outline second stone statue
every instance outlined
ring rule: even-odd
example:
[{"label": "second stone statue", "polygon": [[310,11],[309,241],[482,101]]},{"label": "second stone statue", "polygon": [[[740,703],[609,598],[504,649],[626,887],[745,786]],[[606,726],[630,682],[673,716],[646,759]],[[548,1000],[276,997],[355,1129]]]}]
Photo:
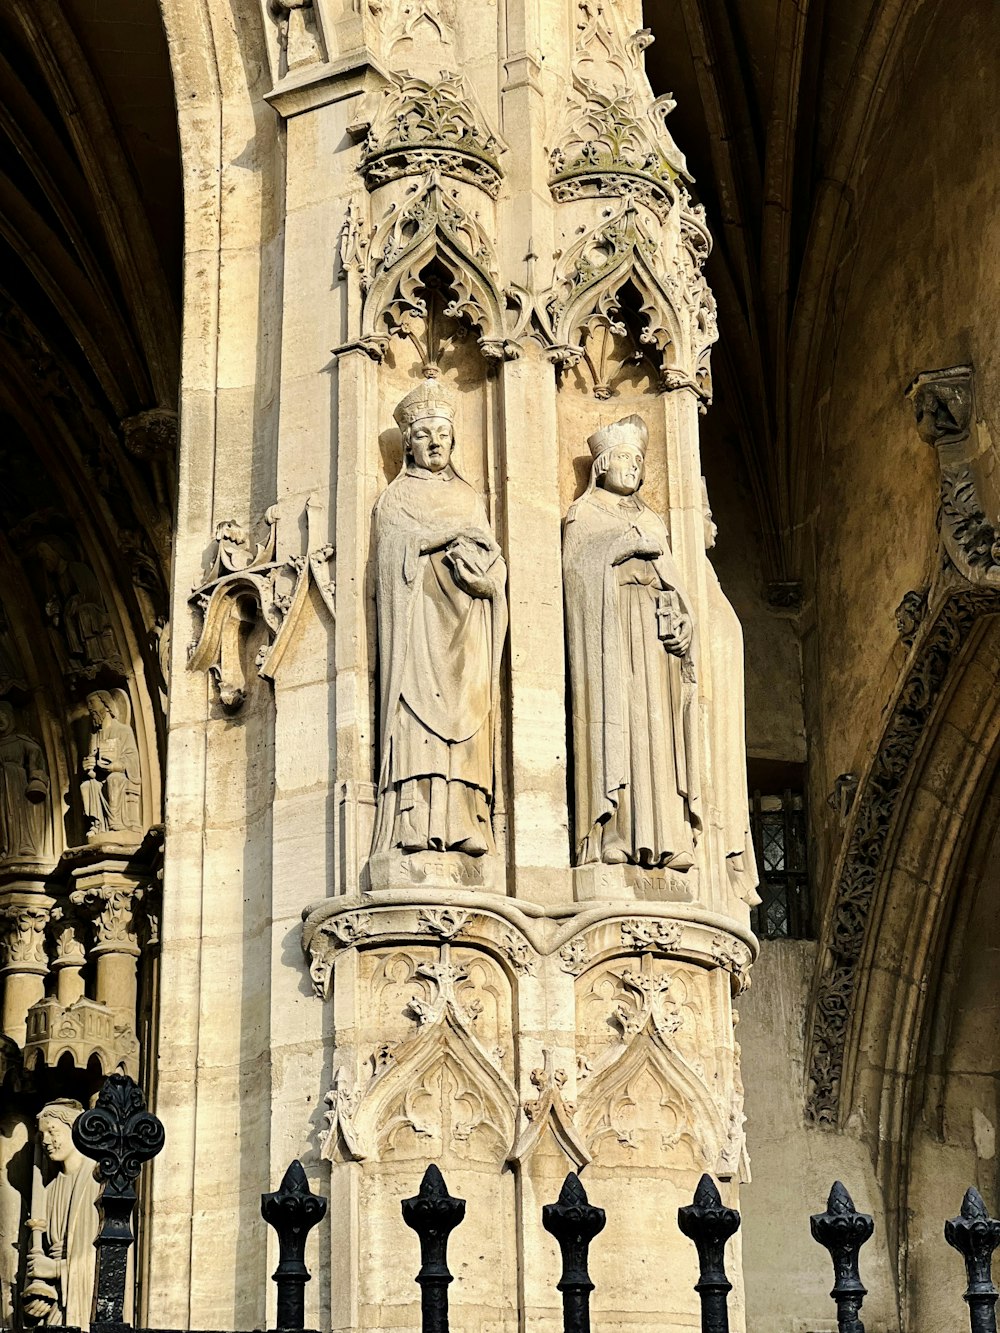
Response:
[{"label": "second stone statue", "polygon": [[452,466],[454,406],[451,396],[437,379],[427,378],[404,397],[393,414],[402,434],[404,467],[379,498],[374,511],[374,555],[379,653],[381,748],[373,854],[457,853],[477,859],[495,851],[492,815],[497,765],[500,661],[507,629],[506,566],[492,532],[482,499]]},{"label": "second stone statue", "polygon": [[695,620],[670,548],[665,522],[636,494],[642,483],[648,432],[642,418],[633,415],[601,429],[588,439],[593,459],[589,486],[567,513],[563,543],[563,568],[571,691],[576,864],[634,865],[685,872],[693,866],[695,837],[701,825],[696,735],[696,690],[692,649]]}]

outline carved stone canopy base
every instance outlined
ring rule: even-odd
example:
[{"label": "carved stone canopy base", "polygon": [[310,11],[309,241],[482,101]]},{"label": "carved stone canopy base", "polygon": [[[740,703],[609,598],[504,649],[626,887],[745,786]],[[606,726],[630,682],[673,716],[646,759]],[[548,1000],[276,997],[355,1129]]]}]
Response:
[{"label": "carved stone canopy base", "polygon": [[417,888],[451,889],[455,888],[502,894],[506,891],[505,864],[502,857],[495,855],[475,857],[458,852],[425,851],[406,854],[400,852],[374,853],[367,865],[365,891],[375,893]]},{"label": "carved stone canopy base", "polygon": [[698,882],[697,867],[685,872],[662,869],[649,870],[633,865],[589,864],[573,868],[574,899],[578,902],[606,901],[693,902],[697,896]]},{"label": "carved stone canopy base", "polygon": [[92,1059],[96,1059],[102,1072],[107,1076],[122,1064],[132,1077],[138,1076],[138,1044],[130,1021],[104,1004],[84,997],[64,1008],[54,997],[48,997],[33,1005],[27,1014],[27,1036],[24,1052],[24,1068],[29,1071],[42,1066],[54,1068],[68,1055],[76,1069],[85,1070]]}]

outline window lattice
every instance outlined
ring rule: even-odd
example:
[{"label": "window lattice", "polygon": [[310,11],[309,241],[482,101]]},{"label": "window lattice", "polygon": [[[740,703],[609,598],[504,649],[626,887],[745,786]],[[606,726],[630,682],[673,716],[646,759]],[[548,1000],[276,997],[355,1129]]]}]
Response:
[{"label": "window lattice", "polygon": [[808,880],[806,858],[806,832],[804,802],[801,794],[787,790],[778,797],[754,792],[751,804],[751,825],[760,881],[758,891],[762,901],[751,913],[752,930],[761,938],[803,938],[809,936]]}]

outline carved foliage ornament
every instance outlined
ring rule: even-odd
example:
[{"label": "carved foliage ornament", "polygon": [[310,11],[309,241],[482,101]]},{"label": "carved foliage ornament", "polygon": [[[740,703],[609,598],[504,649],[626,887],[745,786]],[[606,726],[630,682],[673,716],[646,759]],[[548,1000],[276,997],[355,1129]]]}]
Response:
[{"label": "carved foliage ornament", "polygon": [[366,138],[360,168],[369,191],[401,177],[431,171],[478,186],[494,199],[498,196],[502,175],[497,158],[504,149],[475,107],[468,84],[461,74],[442,71],[439,78],[432,82],[407,75],[393,75]]},{"label": "carved foliage ornament", "polygon": [[684,170],[684,162],[663,124],[663,118],[676,104],[669,98],[658,98],[650,107],[630,88],[607,96],[578,82],[567,124],[550,156],[550,187],[556,201],[567,201],[584,197],[631,194],[651,208],[663,220],[678,197],[674,178]]},{"label": "carved foliage ornament", "polygon": [[242,649],[243,639],[252,627],[263,622],[270,640],[259,651],[254,664],[260,677],[272,680],[305,604],[310,585],[315,586],[332,617],[335,613],[334,586],[329,567],[335,552],[315,534],[320,506],[309,500],[306,507],[308,535],[307,554],[275,560],[278,513],[275,505],[264,514],[268,530],[265,540],[252,549],[247,533],[236,520],[221,521],[216,527],[214,559],[206,578],[189,599],[202,616],[201,630],[189,650],[189,669],[208,671],[216,681],[222,706],[229,712],[237,712],[245,701],[249,685]]}]

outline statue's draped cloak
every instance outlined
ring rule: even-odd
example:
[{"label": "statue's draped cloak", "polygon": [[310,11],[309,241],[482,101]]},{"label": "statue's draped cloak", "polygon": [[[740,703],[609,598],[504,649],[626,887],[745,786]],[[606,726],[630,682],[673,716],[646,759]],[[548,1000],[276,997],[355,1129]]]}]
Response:
[{"label": "statue's draped cloak", "polygon": [[[479,794],[468,805],[482,823],[492,799],[498,736],[499,671],[507,620],[502,578],[495,578],[499,592],[490,598],[472,597],[455,583],[445,548],[461,534],[480,533],[492,544],[491,573],[503,562],[493,542],[484,505],[472,487],[449,468],[441,474],[404,471],[388,487],[375,506],[374,529],[382,742],[375,848],[387,848],[393,837],[390,803],[382,798],[390,787],[400,788],[402,805],[410,798],[403,789],[416,778],[458,782]],[[463,820],[453,791],[447,796],[451,816],[435,815],[446,825]]]},{"label": "statue's draped cloak", "polygon": [[[657,634],[656,595],[663,589],[675,589],[685,614],[690,612],[662,518],[640,501],[592,487],[569,509],[562,548],[571,693],[577,864],[600,860],[602,843],[613,825],[630,859],[652,867],[693,849],[693,831],[701,825],[696,733],[696,701],[689,656],[686,673],[679,658],[667,653]],[[656,539],[664,553],[655,560],[632,558],[616,563],[639,533]]]},{"label": "statue's draped cloak", "polygon": [[94,1163],[87,1161],[75,1172],[59,1172],[45,1188],[45,1216],[48,1254],[60,1262],[60,1291],[65,1310],[53,1305],[49,1318],[44,1322],[86,1329],[90,1322],[95,1279],[95,1258],[94,1241],[100,1224],[95,1205],[101,1187],[94,1175]]}]

